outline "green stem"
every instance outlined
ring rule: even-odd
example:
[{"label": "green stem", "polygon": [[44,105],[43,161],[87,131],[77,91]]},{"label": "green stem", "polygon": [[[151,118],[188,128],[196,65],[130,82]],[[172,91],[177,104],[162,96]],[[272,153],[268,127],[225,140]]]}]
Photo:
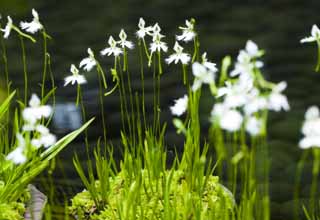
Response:
[{"label": "green stem", "polygon": [[99,94],[100,108],[102,121],[103,131],[103,136],[105,148],[107,146],[106,127],[104,115],[104,107],[103,94],[103,90],[102,86],[101,79],[100,75],[98,73],[99,79]]},{"label": "green stem", "polygon": [[317,59],[317,64],[315,70],[317,72],[319,72],[320,68],[320,40],[317,40],[318,53],[317,56],[318,56]]},{"label": "green stem", "polygon": [[27,105],[27,94],[28,96],[27,92],[28,86],[27,69],[26,60],[25,47],[23,38],[20,34],[19,36],[21,44],[22,56],[23,65],[24,81],[24,104]]},{"label": "green stem", "polygon": [[13,25],[12,28],[12,29],[16,31],[20,37],[22,37],[26,38],[30,40],[34,43],[36,43],[36,41],[33,37],[29,35],[22,32],[22,30],[21,32],[19,28]]},{"label": "green stem", "polygon": [[97,68],[98,76],[100,73],[100,77],[101,76],[104,88],[107,89],[107,83],[105,78],[105,74],[99,62],[96,60]]},{"label": "green stem", "polygon": [[316,205],[315,200],[317,192],[317,184],[319,172],[320,164],[320,150],[316,148],[312,148],[314,157],[312,174],[312,182],[310,192],[310,212],[312,216],[316,216],[317,215],[315,205]]},{"label": "green stem", "polygon": [[42,33],[43,35],[43,47],[44,53],[43,70],[43,76],[41,88],[41,99],[43,100],[45,92],[45,84],[47,69],[47,36],[45,32],[45,31],[44,29]]},{"label": "green stem", "polygon": [[[143,59],[142,50],[141,41],[139,41],[138,46],[139,44],[139,48],[140,64],[140,73],[141,79],[142,95],[142,110],[144,125],[145,130],[146,128],[146,124],[145,107],[145,93],[144,76],[144,70]],[[144,43],[145,45],[145,42]],[[148,57],[147,58],[148,60]]]}]

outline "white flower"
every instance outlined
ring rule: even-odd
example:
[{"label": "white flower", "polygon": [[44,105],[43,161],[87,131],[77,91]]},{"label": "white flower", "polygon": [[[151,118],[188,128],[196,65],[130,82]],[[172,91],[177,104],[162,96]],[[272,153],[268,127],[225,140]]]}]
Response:
[{"label": "white flower", "polygon": [[43,25],[41,24],[39,20],[39,16],[36,10],[34,9],[32,9],[33,20],[30,22],[20,22],[20,27],[27,32],[31,33],[33,34],[42,29],[43,29]]},{"label": "white flower", "polygon": [[120,41],[117,42],[121,45],[122,48],[126,48],[124,47],[131,49],[135,48],[134,47],[134,44],[130,41],[125,40],[127,39],[127,35],[123,29],[122,28],[119,34]]},{"label": "white flower", "polygon": [[261,119],[258,119],[254,116],[250,117],[246,122],[246,131],[252,136],[258,136],[256,135],[260,134],[262,128],[263,122]]},{"label": "white flower", "polygon": [[124,52],[120,49],[122,48],[117,47],[117,43],[113,38],[111,35],[108,40],[108,43],[110,47],[108,47],[100,51],[101,55],[103,56],[108,55],[108,56],[112,55],[116,57],[123,53]]},{"label": "white flower", "polygon": [[25,141],[22,135],[18,133],[17,135],[18,147],[7,155],[6,158],[7,160],[11,160],[12,162],[16,164],[20,164],[25,163],[27,159],[25,155],[24,156],[25,145]]},{"label": "white flower", "polygon": [[236,107],[240,107],[246,104],[249,98],[249,93],[252,89],[253,85],[253,81],[249,78],[245,80],[238,80],[235,84],[231,84],[233,83],[227,81],[225,84],[227,85],[224,87],[219,88],[217,92],[217,98],[225,96],[224,101],[225,105],[229,107],[229,108]]},{"label": "white flower", "polygon": [[183,53],[183,47],[182,47],[177,43],[179,42],[175,42],[174,49],[176,53],[173,54],[168,57],[165,61],[169,64],[173,62],[176,64],[180,61],[183,64],[188,64],[190,60],[191,59],[189,54],[185,53]]},{"label": "white flower", "polygon": [[7,19],[8,21],[4,29],[1,29],[2,32],[4,32],[4,36],[2,36],[6,39],[8,38],[13,27],[13,22],[10,16],[7,16]]},{"label": "white flower", "polygon": [[155,39],[150,45],[150,49],[151,53],[157,52],[155,51],[161,52],[161,50],[165,52],[167,52],[168,48],[165,42],[163,42],[158,38],[159,39]]},{"label": "white flower", "polygon": [[286,111],[290,110],[290,107],[286,96],[280,93],[283,91],[284,91],[287,86],[286,82],[283,81],[283,82],[278,83],[272,90],[272,91],[268,99],[268,108],[271,110],[273,110],[278,112],[282,109]]},{"label": "white flower", "polygon": [[308,120],[313,120],[317,118],[319,118],[320,114],[319,112],[319,108],[316,106],[313,106],[309,107],[305,114],[305,119]]},{"label": "white flower", "polygon": [[188,104],[188,96],[186,95],[184,95],[184,97],[173,101],[175,102],[174,106],[170,107],[171,113],[174,115],[180,116],[187,110]]},{"label": "white flower", "polygon": [[182,34],[181,35],[177,35],[176,37],[178,41],[182,41],[187,42],[191,41],[195,38],[196,34],[196,32],[194,30],[194,21],[192,20],[189,21],[187,20],[185,21],[186,27],[180,27],[178,28],[182,30]]},{"label": "white flower", "polygon": [[137,37],[141,39],[144,38],[146,34],[151,35],[151,30],[152,32],[153,28],[152,26],[145,27],[145,22],[143,18],[140,18],[139,21],[138,25],[139,29],[136,33]]},{"label": "white flower", "polygon": [[299,42],[303,43],[307,43],[316,41],[320,41],[320,31],[317,25],[314,24],[312,27],[311,34],[311,36],[304,38]]},{"label": "white flower", "polygon": [[300,148],[305,149],[313,147],[320,147],[320,122],[319,111],[318,107],[314,106],[312,106],[306,111],[305,116],[305,120],[303,125],[301,131],[304,135],[304,137],[299,143]]},{"label": "white flower", "polygon": [[217,72],[218,70],[215,63],[209,62],[206,57],[207,53],[206,52],[202,54],[202,64],[208,69],[213,72]]},{"label": "white flower", "polygon": [[79,65],[80,68],[84,67],[82,68],[87,71],[88,71],[88,72],[92,70],[92,69],[97,63],[95,59],[93,51],[92,52],[91,48],[88,48],[87,51],[89,55],[89,56],[81,60],[81,61]]},{"label": "white flower", "polygon": [[39,147],[43,146],[46,148],[47,148],[56,143],[56,139],[55,135],[54,135],[49,132],[49,129],[42,125],[37,125],[36,130],[37,131],[40,133],[40,137],[36,139],[32,139],[31,142],[31,144],[37,148],[41,148]]},{"label": "white flower", "polygon": [[[237,58],[237,63],[236,61],[235,67],[233,71],[231,71],[230,76],[234,77],[235,76],[244,74],[248,74],[247,75],[252,73],[254,68],[259,68],[263,67],[263,62],[259,61],[252,62],[252,58],[250,54],[246,51],[245,50],[241,50]],[[252,50],[251,48],[250,50]]]},{"label": "white flower", "polygon": [[241,127],[243,120],[243,118],[241,114],[236,110],[231,109],[224,112],[221,116],[220,121],[220,125],[222,129],[232,132],[238,131]]},{"label": "white flower", "polygon": [[79,70],[76,68],[74,64],[72,64],[70,70],[72,74],[71,76],[68,76],[64,78],[65,81],[64,86],[68,85],[70,82],[73,86],[76,82],[80,85],[81,84],[83,84],[87,82],[85,77],[84,76],[79,74]]},{"label": "white flower", "polygon": [[[32,94],[29,104],[30,107],[25,108],[22,113],[23,119],[29,124],[29,128],[32,130],[34,124],[43,117],[47,118],[48,117],[49,117],[52,111],[52,109],[50,106],[46,105],[41,105],[41,101],[40,100],[36,94]],[[27,130],[29,129],[24,129]]]},{"label": "white flower", "polygon": [[248,40],[246,44],[246,45],[245,49],[247,53],[248,53],[251,58],[255,58],[260,56],[264,53],[261,51],[260,51],[256,43],[255,44],[252,40]]},{"label": "white flower", "polygon": [[248,95],[247,100],[247,101],[244,106],[244,111],[247,116],[251,115],[261,110],[267,109],[268,107],[268,102],[266,97],[260,95],[259,90],[255,88],[253,88]]},{"label": "white flower", "polygon": [[214,83],[215,73],[215,71],[212,71],[207,68],[203,65],[197,62],[194,62],[192,66],[192,71],[195,78],[194,82],[192,86],[192,90],[195,91],[199,89],[202,85],[203,84],[210,84]]}]

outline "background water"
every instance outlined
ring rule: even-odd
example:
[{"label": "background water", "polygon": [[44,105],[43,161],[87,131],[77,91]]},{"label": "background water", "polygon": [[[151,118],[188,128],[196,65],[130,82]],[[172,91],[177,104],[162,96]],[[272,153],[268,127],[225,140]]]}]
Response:
[{"label": "background water", "polygon": [[[277,82],[284,80],[288,82],[286,93],[290,101],[291,111],[287,113],[271,113],[268,136],[271,156],[271,179],[272,220],[286,220],[291,218],[292,212],[293,183],[296,164],[301,154],[297,144],[301,136],[300,129],[306,108],[311,105],[319,105],[320,84],[320,75],[313,71],[316,60],[316,45],[300,45],[300,39],[310,34],[312,23],[320,24],[320,0],[272,0],[266,1],[258,0],[236,1],[226,0],[222,1],[198,0],[200,1],[140,0],[117,1],[97,0],[86,1],[82,0],[53,0],[49,1],[33,0],[28,1],[16,0],[0,0],[0,13],[4,16],[10,14],[16,22],[29,16],[32,8],[36,8],[48,32],[53,38],[49,45],[54,75],[58,86],[57,99],[64,110],[76,114],[71,104],[75,99],[75,88],[63,88],[63,77],[69,74],[70,63],[78,63],[86,54],[87,47],[91,47],[97,52],[104,47],[110,34],[117,36],[121,28],[125,29],[131,39],[133,39],[139,17],[143,17],[148,24],[159,23],[167,37],[166,40],[172,48],[174,41],[174,34],[178,32],[177,26],[184,24],[184,20],[191,17],[196,18],[201,42],[201,49],[208,52],[210,60],[219,63],[224,56],[228,54],[235,58],[239,49],[243,48],[247,39],[252,39],[267,52],[264,58],[265,66],[263,71],[269,80]],[[59,156],[65,169],[65,179],[60,171],[55,172],[58,189],[71,195],[80,190],[81,186],[72,164],[73,151],[76,151],[83,159],[85,154],[83,144],[78,140]],[[171,118],[168,107],[172,104],[172,100],[182,96],[185,92],[179,83],[181,78],[180,74],[165,68],[162,84],[162,119],[170,122]],[[38,84],[42,73],[42,65],[41,44],[37,45],[27,44],[28,63],[32,92],[39,92],[40,88]],[[108,137],[116,143],[119,139],[120,117],[117,95],[113,95],[105,98]],[[19,42],[11,39],[8,44],[10,75],[13,85],[19,87],[23,86]],[[98,113],[98,93],[95,73],[86,73],[89,83],[84,86],[84,97],[90,116]],[[212,99],[204,93],[201,116],[205,132],[208,125],[207,119],[212,106]],[[181,147],[181,141],[169,124],[167,139],[169,150],[174,144]],[[311,177],[306,173],[303,177],[303,196],[307,196]],[[139,72],[134,67],[138,59],[133,55],[130,59],[132,75],[138,76]],[[100,135],[98,120],[95,128],[89,129],[91,140]],[[57,133],[67,132],[66,126],[61,121],[56,128]],[[101,58],[106,69],[110,68],[113,59]],[[151,80],[147,88],[148,100],[152,97]],[[139,78],[135,77],[133,85],[139,84]],[[111,76],[107,79],[111,84]]]}]

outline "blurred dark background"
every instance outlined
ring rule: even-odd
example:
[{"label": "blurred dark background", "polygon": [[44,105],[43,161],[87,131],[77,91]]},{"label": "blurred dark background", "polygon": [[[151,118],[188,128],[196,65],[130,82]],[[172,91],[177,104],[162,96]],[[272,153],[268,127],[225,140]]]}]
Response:
[{"label": "blurred dark background", "polygon": [[[291,220],[295,168],[302,152],[296,146],[301,137],[300,130],[306,108],[311,105],[319,105],[320,84],[320,74],[313,71],[316,61],[316,44],[300,45],[300,39],[310,35],[311,25],[320,23],[320,0],[314,0],[258,0],[236,1],[226,0],[215,1],[205,0],[191,1],[149,0],[123,1],[93,0],[89,1],[77,0],[52,1],[34,0],[0,0],[0,12],[2,16],[2,25],[6,23],[6,15],[10,15],[16,24],[21,20],[31,20],[31,9],[35,8],[40,14],[40,19],[53,39],[48,43],[52,61],[52,68],[57,86],[57,102],[60,106],[56,114],[61,116],[56,122],[53,130],[60,135],[68,131],[67,127],[77,126],[77,111],[72,104],[76,98],[75,87],[63,87],[63,78],[68,75],[71,62],[77,65],[81,59],[87,56],[86,49],[91,47],[107,72],[109,85],[112,79],[109,70],[113,62],[112,58],[98,57],[98,52],[107,45],[108,35],[117,36],[121,28],[125,29],[130,39],[136,42],[134,33],[137,29],[138,19],[143,16],[148,26],[158,21],[166,36],[165,40],[172,49],[175,34],[180,33],[178,26],[184,25],[184,19],[195,18],[197,22],[196,28],[199,32],[202,52],[207,51],[209,59],[220,66],[221,59],[228,54],[235,59],[239,49],[243,48],[248,38],[254,41],[267,52],[263,59],[265,63],[263,70],[267,79],[276,82],[284,80],[288,82],[287,94],[291,107],[290,113],[271,113],[268,136],[271,156],[271,180],[272,220]],[[173,100],[182,96],[185,92],[181,85],[181,75],[170,68],[165,67],[162,83],[161,105],[162,109],[162,120],[169,122],[167,141],[170,146],[181,146],[181,139],[176,135],[171,123],[171,116],[168,107],[173,104]],[[64,192],[71,195],[81,190],[81,184],[72,164],[72,158],[75,151],[85,159],[85,149],[80,139],[75,142],[60,155],[60,163],[64,168],[64,175],[58,167],[55,172],[58,192]],[[30,91],[39,93],[42,70],[42,48],[40,35],[39,44],[26,43],[30,86]],[[14,87],[23,87],[23,74],[21,66],[21,51],[17,37],[12,35],[7,42],[10,78]],[[105,111],[109,139],[117,143],[119,139],[120,115],[117,94],[105,98]],[[85,74],[89,82],[82,87],[89,117],[99,114],[97,82],[97,74],[93,71]],[[208,125],[208,119],[212,104],[212,99],[205,90],[202,99],[201,116],[205,133]],[[129,59],[134,86],[139,83],[138,59],[133,52]],[[307,197],[309,192],[311,163],[308,163],[302,184],[302,196]],[[100,134],[99,124],[100,120],[97,121],[89,131],[93,143]],[[147,97],[152,98],[151,75],[147,77]],[[61,115],[69,113],[75,117],[67,123]],[[0,81],[5,78],[1,74]]]}]

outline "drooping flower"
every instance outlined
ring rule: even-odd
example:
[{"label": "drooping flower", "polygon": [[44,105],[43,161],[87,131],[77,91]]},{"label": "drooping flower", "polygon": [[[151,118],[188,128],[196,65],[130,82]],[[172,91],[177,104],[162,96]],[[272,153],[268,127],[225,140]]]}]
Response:
[{"label": "drooping flower", "polygon": [[188,64],[190,60],[191,59],[189,54],[185,53],[183,53],[183,47],[182,47],[177,43],[179,42],[175,42],[174,49],[175,53],[169,56],[165,61],[169,64],[173,62],[176,64],[180,61],[183,64]]},{"label": "drooping flower", "polygon": [[83,84],[87,82],[85,77],[84,76],[79,74],[79,71],[74,64],[72,64],[70,70],[72,74],[71,76],[66,76],[64,80],[65,80],[64,86],[68,85],[70,82],[73,86],[77,81],[77,84]]},{"label": "drooping flower", "polygon": [[140,39],[144,38],[147,34],[150,35],[151,35],[151,30],[152,32],[153,28],[152,26],[145,27],[145,22],[143,18],[140,18],[139,21],[138,25],[139,29],[136,33],[137,37]]},{"label": "drooping flower", "polygon": [[248,118],[246,122],[245,128],[248,133],[252,136],[256,136],[260,134],[261,132],[262,127],[263,123],[264,122],[260,119],[258,119],[254,116],[252,116]]},{"label": "drooping flower", "polygon": [[320,147],[320,122],[319,111],[318,107],[314,106],[312,106],[306,111],[305,116],[305,120],[302,127],[301,131],[304,135],[304,137],[300,140],[299,145],[299,147],[303,149],[307,149],[313,147]]},{"label": "drooping flower", "polygon": [[311,36],[303,38],[300,42],[303,43],[307,43],[311,42],[320,41],[320,30],[317,25],[314,24],[312,27],[311,34]]},{"label": "drooping flower", "polygon": [[192,66],[192,70],[193,74],[195,77],[194,84],[193,82],[192,89],[193,91],[197,91],[202,85],[203,84],[210,84],[214,83],[215,73],[217,71],[212,71],[207,68],[203,65],[197,62],[194,62]]},{"label": "drooping flower", "polygon": [[7,16],[7,19],[8,21],[4,29],[0,29],[3,33],[4,32],[3,38],[4,37],[6,39],[8,38],[13,27],[13,22],[10,16]]},{"label": "drooping flower", "polygon": [[187,42],[191,41],[195,38],[196,34],[195,30],[194,29],[194,21],[192,18],[189,22],[188,20],[185,21],[186,27],[180,27],[178,28],[182,30],[182,34],[181,35],[177,35],[176,38],[178,41],[182,41]]},{"label": "drooping flower", "polygon": [[36,10],[34,9],[32,9],[33,20],[30,22],[20,22],[20,27],[27,32],[34,34],[34,33],[38,32],[38,31],[43,29],[43,25],[41,24],[39,20],[39,16]]},{"label": "drooping flower", "polygon": [[92,52],[91,48],[88,48],[87,51],[89,55],[89,56],[81,60],[81,61],[79,65],[80,68],[84,67],[82,68],[87,71],[88,71],[88,72],[92,70],[92,69],[97,63],[95,59],[93,51]]},{"label": "drooping flower", "polygon": [[290,107],[286,96],[281,93],[286,89],[287,85],[287,83],[283,81],[279,83],[273,88],[271,93],[268,98],[268,108],[271,110],[273,110],[278,112],[282,110],[282,109],[286,111],[290,110]]},{"label": "drooping flower", "polygon": [[187,110],[188,104],[188,97],[187,95],[183,95],[185,96],[176,100],[173,101],[175,102],[174,106],[171,106],[170,109],[172,114],[175,115],[180,116]]},{"label": "drooping flower", "polygon": [[108,40],[109,47],[107,47],[104,49],[100,51],[101,55],[103,56],[107,55],[108,56],[112,55],[116,57],[123,53],[122,49],[118,47],[117,48],[117,43],[111,35]]},{"label": "drooping flower", "polygon": [[127,41],[127,35],[123,29],[122,28],[119,34],[120,41],[117,42],[121,45],[122,49],[123,48],[133,49],[134,48],[134,44],[130,41]]},{"label": "drooping flower", "polygon": [[25,148],[26,146],[25,141],[23,137],[20,133],[17,133],[16,137],[17,139],[18,147],[14,150],[9,153],[6,157],[6,159],[11,161],[16,164],[20,164],[25,163],[27,159],[24,153]]},{"label": "drooping flower", "polygon": [[36,94],[32,94],[31,98],[29,102],[29,107],[25,108],[22,113],[23,119],[30,125],[27,127],[32,128],[34,124],[35,125],[37,121],[41,119],[42,117],[46,118],[49,117],[52,111],[52,108],[48,105],[41,105],[41,101],[40,100]]}]

